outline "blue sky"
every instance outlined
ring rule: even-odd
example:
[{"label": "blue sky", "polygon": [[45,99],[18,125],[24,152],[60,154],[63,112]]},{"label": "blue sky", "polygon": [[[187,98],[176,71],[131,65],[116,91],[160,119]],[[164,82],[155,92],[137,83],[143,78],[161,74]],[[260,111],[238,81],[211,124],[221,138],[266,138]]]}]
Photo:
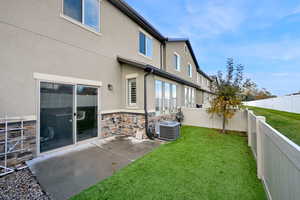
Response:
[{"label": "blue sky", "polygon": [[135,9],[155,26],[164,35],[170,37],[188,37],[191,41],[199,62],[202,69],[209,74],[213,74],[220,70],[225,70],[226,58],[230,57],[234,58],[235,62],[245,65],[245,75],[258,83],[259,87],[265,87],[273,93],[277,95],[283,95],[295,92],[300,91],[300,0],[263,0],[258,1],[248,0],[174,0],[170,1],[162,0],[125,0]]}]

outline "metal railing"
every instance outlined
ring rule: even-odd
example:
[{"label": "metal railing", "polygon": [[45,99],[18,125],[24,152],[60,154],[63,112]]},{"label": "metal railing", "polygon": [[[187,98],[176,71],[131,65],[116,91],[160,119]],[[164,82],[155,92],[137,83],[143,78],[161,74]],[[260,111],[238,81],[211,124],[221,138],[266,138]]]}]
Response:
[{"label": "metal railing", "polygon": [[[8,155],[15,153],[22,152],[24,151],[24,119],[22,118],[10,118],[7,117],[0,119],[0,124],[1,126],[0,131],[0,135],[1,137],[3,133],[4,135],[4,140],[0,140],[0,144],[3,148],[3,152],[0,152],[0,157],[3,161],[0,165],[0,177],[11,173],[14,172],[14,169],[8,167]],[[11,137],[12,134],[20,134],[20,137]]]}]

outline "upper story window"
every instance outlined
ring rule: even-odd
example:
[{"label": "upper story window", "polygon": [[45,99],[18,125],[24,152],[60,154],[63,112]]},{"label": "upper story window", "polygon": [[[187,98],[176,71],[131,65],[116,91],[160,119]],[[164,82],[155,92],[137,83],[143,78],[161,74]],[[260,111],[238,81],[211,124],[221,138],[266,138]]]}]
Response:
[{"label": "upper story window", "polygon": [[128,105],[131,106],[135,106],[137,103],[137,85],[136,78],[131,78],[133,79],[128,79]]},{"label": "upper story window", "polygon": [[188,66],[188,76],[191,77],[192,77],[192,65],[190,63]]},{"label": "upper story window", "polygon": [[200,84],[202,84],[202,78],[201,74],[197,73],[197,82]]},{"label": "upper story window", "polygon": [[98,32],[100,32],[100,4],[99,0],[63,0],[63,14],[68,17],[81,23]]},{"label": "upper story window", "polygon": [[174,54],[174,66],[177,71],[180,71],[181,59],[179,54],[175,53]]},{"label": "upper story window", "polygon": [[210,82],[207,78],[207,87],[210,87]]},{"label": "upper story window", "polygon": [[188,52],[187,46],[185,44],[184,49],[185,54],[189,53]]},{"label": "upper story window", "polygon": [[144,33],[143,32],[139,32],[139,52],[144,55],[148,57],[152,57],[153,53],[153,42],[152,38],[148,36]]}]

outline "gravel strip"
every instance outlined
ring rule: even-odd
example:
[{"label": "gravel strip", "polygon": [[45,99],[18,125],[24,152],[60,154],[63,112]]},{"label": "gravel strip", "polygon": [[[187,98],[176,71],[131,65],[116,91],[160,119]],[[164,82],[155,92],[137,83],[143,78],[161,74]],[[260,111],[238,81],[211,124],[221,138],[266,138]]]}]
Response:
[{"label": "gravel strip", "polygon": [[0,200],[51,200],[50,196],[45,193],[41,188],[37,181],[30,171],[29,169],[24,169],[20,171],[18,171],[0,178]]}]

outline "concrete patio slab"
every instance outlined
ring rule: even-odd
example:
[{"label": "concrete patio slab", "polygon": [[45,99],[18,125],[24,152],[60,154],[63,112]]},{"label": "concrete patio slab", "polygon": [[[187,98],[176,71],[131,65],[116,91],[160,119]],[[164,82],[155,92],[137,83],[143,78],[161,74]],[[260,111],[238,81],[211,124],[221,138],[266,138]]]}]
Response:
[{"label": "concrete patio slab", "polygon": [[85,189],[112,175],[115,172],[126,165],[149,152],[161,144],[157,141],[146,141],[138,142],[131,138],[124,136],[118,136],[104,140],[100,140],[87,144],[62,152],[46,155],[29,162],[28,163],[29,167],[34,175],[36,176],[43,189],[48,193],[56,200],[62,200],[67,199]]}]

